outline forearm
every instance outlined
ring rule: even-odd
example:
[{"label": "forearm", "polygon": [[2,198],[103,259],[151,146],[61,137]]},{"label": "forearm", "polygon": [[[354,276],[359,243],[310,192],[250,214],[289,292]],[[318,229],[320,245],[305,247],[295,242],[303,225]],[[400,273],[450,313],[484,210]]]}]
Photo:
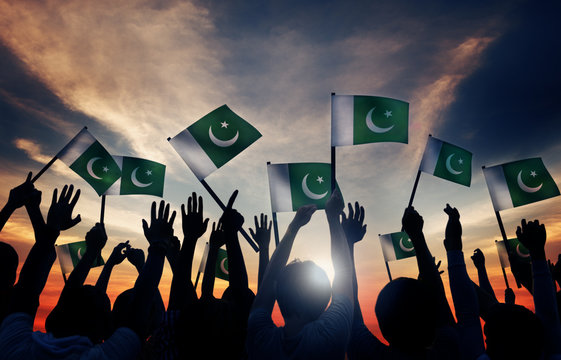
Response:
[{"label": "forearm", "polygon": [[498,301],[495,294],[489,279],[488,276],[485,266],[482,266],[477,268],[479,285],[483,291],[484,291],[490,295],[495,301]]},{"label": "forearm", "polygon": [[75,288],[79,287],[83,285],[94,262],[100,254],[100,251],[87,250],[83,256],[78,263],[69,276],[64,288],[69,288],[73,287]]},{"label": "forearm", "polygon": [[269,261],[269,250],[268,246],[262,246],[259,250],[259,257],[258,278],[258,291],[261,286]]},{"label": "forearm", "polygon": [[4,226],[11,216],[15,210],[15,208],[8,203],[0,210],[0,231],[2,230]]},{"label": "forearm", "polygon": [[213,298],[213,291],[215,280],[216,263],[217,259],[218,247],[210,245],[209,250],[207,257],[206,264],[204,271],[201,294],[201,299],[206,298]]},{"label": "forearm", "polygon": [[545,259],[532,259],[533,282],[534,290],[533,294],[536,314],[544,325],[546,345],[546,355],[561,354],[561,324],[559,321],[559,317],[556,299],[555,288],[547,263]]},{"label": "forearm", "polygon": [[197,296],[191,279],[192,265],[196,242],[192,241],[189,239],[184,239],[183,244],[184,244],[179,255],[178,263],[173,273],[172,283],[171,283],[168,309],[180,309],[186,304],[196,302]]},{"label": "forearm", "polygon": [[240,246],[238,238],[237,232],[226,236],[229,236],[229,240],[226,241],[226,245],[228,260],[229,282],[229,286],[234,290],[240,290],[248,288],[248,277],[242,252]]},{"label": "forearm", "polygon": [[37,236],[37,233],[41,231],[45,225],[45,222],[39,207],[38,205],[34,206],[29,204],[26,208],[28,215],[35,233]]},{"label": "forearm", "polygon": [[106,293],[108,285],[109,280],[114,266],[114,264],[108,261],[103,268],[103,269],[96,283],[95,287],[104,293]]},{"label": "forearm", "polygon": [[347,240],[339,219],[339,215],[328,215],[327,216],[330,231],[331,243],[331,254],[335,276],[333,282],[333,294],[340,294],[346,296],[352,301],[354,292],[353,288],[353,273],[354,265],[352,261]]}]

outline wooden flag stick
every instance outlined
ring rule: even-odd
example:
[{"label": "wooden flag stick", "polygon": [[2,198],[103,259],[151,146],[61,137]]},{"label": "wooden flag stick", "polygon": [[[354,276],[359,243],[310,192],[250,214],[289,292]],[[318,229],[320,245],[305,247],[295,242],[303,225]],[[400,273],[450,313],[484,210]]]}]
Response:
[{"label": "wooden flag stick", "polygon": [[36,175],[32,178],[31,183],[34,183],[47,169],[51,167],[51,165],[59,158],[56,156],[54,156]]},{"label": "wooden flag stick", "polygon": [[408,205],[408,207],[412,206],[414,198],[421,174],[421,170],[418,170],[414,184],[410,198]]},{"label": "wooden flag stick", "polygon": [[[280,241],[278,227],[277,214],[276,212],[272,210],[272,214],[273,230],[274,235],[275,239],[275,244],[277,247]],[[272,163],[269,161],[267,161],[267,166],[268,166]],[[272,207],[272,203],[271,201],[271,205]]]},{"label": "wooden flag stick", "polygon": [[336,147],[332,146],[331,147],[331,190],[332,192],[335,190],[336,186]]},{"label": "wooden flag stick", "polygon": [[[497,220],[501,233],[504,243],[507,254],[509,257],[509,262],[510,260],[510,251],[506,233],[504,227],[499,211],[495,211],[495,213]],[[515,280],[518,288],[521,288],[522,286],[519,280],[518,280],[515,275]],[[505,281],[508,288],[508,283],[506,280],[506,274],[503,268],[503,272],[505,277]],[[511,271],[512,269],[512,263],[511,265]]]},{"label": "wooden flag stick", "polygon": [[105,206],[106,199],[106,195],[104,193],[101,198],[101,204],[100,219],[100,223],[103,224],[104,224]]},{"label": "wooden flag stick", "polygon": [[501,266],[502,271],[505,282],[507,288],[510,288],[505,269]]},{"label": "wooden flag stick", "polygon": [[[227,208],[217,195],[212,189],[206,182],[204,179],[200,180],[200,181],[204,188],[208,191],[211,196],[220,207],[223,211]],[[242,235],[248,242],[254,250],[256,252],[260,251],[258,246],[251,238],[243,228],[240,228],[240,232]]]},{"label": "wooden flag stick", "polygon": [[200,273],[198,270],[197,273],[196,279],[194,285],[194,290],[196,291],[197,286],[200,278]]},{"label": "wooden flag stick", "polygon": [[385,259],[384,263],[385,261],[385,264],[387,272],[389,279],[390,283],[392,280],[392,278],[389,266],[387,261]]}]

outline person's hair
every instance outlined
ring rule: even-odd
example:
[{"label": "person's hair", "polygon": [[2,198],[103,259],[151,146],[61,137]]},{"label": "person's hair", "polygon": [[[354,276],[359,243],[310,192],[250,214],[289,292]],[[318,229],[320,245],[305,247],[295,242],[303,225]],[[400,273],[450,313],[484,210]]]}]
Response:
[{"label": "person's hair", "polygon": [[19,260],[18,255],[14,248],[9,244],[0,241],[0,289],[9,288],[13,286],[15,282],[16,278],[18,264]]},{"label": "person's hair", "polygon": [[331,287],[330,282],[324,270],[311,261],[306,261],[302,262],[295,260],[286,266],[279,275],[277,282],[277,291],[276,296],[281,313],[285,319],[292,316],[297,316],[312,321],[318,318],[325,310],[331,297]]},{"label": "person's hair", "polygon": [[[484,328],[484,332],[486,337],[487,355],[492,359],[541,359],[544,343],[543,344],[544,331],[543,327],[538,317],[530,310],[520,305],[499,303],[492,306],[488,313]],[[516,339],[523,339],[523,341],[516,341]]]},{"label": "person's hair", "polygon": [[391,346],[407,352],[416,352],[423,351],[433,343],[435,337],[437,312],[434,299],[421,280],[401,277],[389,282],[379,293],[375,307],[375,311],[382,334]]},{"label": "person's hair", "polygon": [[111,324],[111,306],[110,301],[106,294],[93,286],[89,285],[86,285],[75,288],[68,288],[64,289],[57,304],[53,310],[48,316],[45,323],[46,330],[51,333],[57,338],[66,337],[74,335],[86,336],[95,344],[100,343],[107,337]]}]

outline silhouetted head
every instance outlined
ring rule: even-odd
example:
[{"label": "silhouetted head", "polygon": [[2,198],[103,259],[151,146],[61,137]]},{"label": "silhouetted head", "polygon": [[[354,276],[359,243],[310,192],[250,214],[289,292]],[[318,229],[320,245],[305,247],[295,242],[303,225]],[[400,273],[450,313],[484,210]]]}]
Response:
[{"label": "silhouetted head", "polygon": [[280,310],[284,318],[297,317],[306,321],[312,321],[318,318],[324,311],[328,304],[331,297],[331,287],[330,282],[324,270],[311,261],[306,261],[302,262],[295,260],[284,268],[277,280],[277,291],[276,295]]},{"label": "silhouetted head", "polygon": [[431,345],[434,340],[436,328],[436,312],[435,303],[422,281],[410,278],[397,278],[386,285],[379,293],[375,307],[375,311],[382,334],[391,346],[407,352],[417,352],[422,351]]},{"label": "silhouetted head", "polygon": [[15,282],[18,264],[19,260],[18,255],[14,248],[10,245],[4,242],[0,242],[0,289],[12,288]]},{"label": "silhouetted head", "polygon": [[101,342],[107,336],[111,323],[111,308],[110,301],[106,294],[93,286],[89,285],[85,285],[77,288],[68,288],[63,291],[59,300],[56,306],[48,316],[45,324],[46,330],[58,338],[76,335],[86,336],[95,344]]},{"label": "silhouetted head", "polygon": [[[543,351],[543,340],[544,332],[542,324],[536,315],[525,307],[519,305],[498,303],[489,310],[484,329],[487,347],[486,351],[489,357],[494,360],[501,359],[540,359]],[[520,339],[523,341],[516,341]]]},{"label": "silhouetted head", "polygon": [[[116,299],[113,305],[112,315],[114,328],[115,330],[119,327],[125,326],[130,323],[129,318],[135,314],[131,314],[131,306],[134,296],[134,289],[132,288],[121,293]],[[148,333],[152,333],[161,323],[163,319],[165,308],[159,293],[156,293],[152,302],[148,323]]]}]

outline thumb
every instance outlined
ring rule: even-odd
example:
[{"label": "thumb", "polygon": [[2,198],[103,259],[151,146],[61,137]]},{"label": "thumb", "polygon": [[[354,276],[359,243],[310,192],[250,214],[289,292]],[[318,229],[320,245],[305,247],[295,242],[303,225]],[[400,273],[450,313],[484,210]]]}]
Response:
[{"label": "thumb", "polygon": [[72,227],[79,223],[81,221],[81,217],[79,213],[75,218],[71,220],[70,228],[71,227]]}]

